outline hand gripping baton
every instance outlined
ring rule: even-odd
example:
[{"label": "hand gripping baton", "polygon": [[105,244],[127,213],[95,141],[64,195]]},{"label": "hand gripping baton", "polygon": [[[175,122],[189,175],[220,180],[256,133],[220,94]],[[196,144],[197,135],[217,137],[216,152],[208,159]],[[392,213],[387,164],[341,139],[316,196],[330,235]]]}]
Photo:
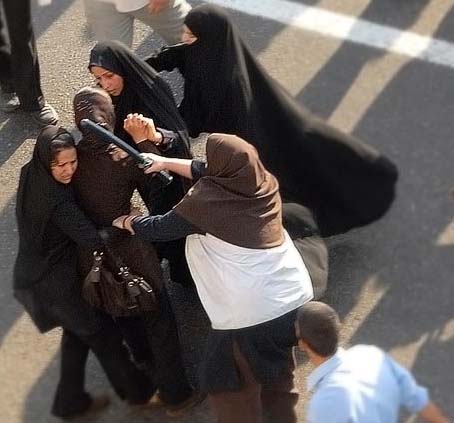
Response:
[{"label": "hand gripping baton", "polygon": [[[142,156],[139,152],[124,141],[98,124],[88,119],[82,119],[80,123],[80,127],[85,130],[89,131],[96,135],[97,138],[108,144],[113,144],[125,152],[139,165],[146,169],[153,164],[153,160]],[[173,178],[167,171],[159,171],[158,175],[165,186],[172,182]]]}]

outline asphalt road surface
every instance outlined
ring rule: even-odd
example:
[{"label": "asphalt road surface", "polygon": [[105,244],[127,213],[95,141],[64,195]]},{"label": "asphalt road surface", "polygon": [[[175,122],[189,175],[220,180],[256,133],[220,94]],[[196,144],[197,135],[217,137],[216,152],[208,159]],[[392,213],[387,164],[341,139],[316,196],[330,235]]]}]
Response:
[{"label": "asphalt road surface", "polygon": [[[330,278],[326,301],[337,308],[344,322],[342,335],[344,344],[371,343],[379,345],[414,372],[418,380],[429,388],[433,399],[454,419],[454,365],[453,210],[454,202],[450,192],[454,185],[454,100],[454,62],[450,60],[454,44],[454,12],[451,0],[341,0],[309,0],[286,3],[280,0],[220,1],[233,7],[232,13],[259,60],[299,101],[340,128],[353,133],[391,157],[399,165],[400,177],[396,201],[385,218],[365,228],[328,240],[330,255]],[[3,284],[0,294],[0,422],[5,423],[50,423],[58,421],[49,415],[49,411],[59,372],[59,329],[41,336],[11,294],[12,268],[17,248],[17,234],[14,218],[14,202],[20,168],[29,158],[38,129],[23,113],[8,115],[0,113],[0,267]],[[58,108],[64,126],[72,126],[72,97],[80,87],[92,82],[86,68],[89,48],[94,44],[86,27],[81,3],[75,0],[58,0],[47,6],[35,6],[35,23],[44,92],[48,101]],[[169,288],[180,325],[188,373],[194,381],[208,324],[195,294],[171,283]],[[170,422],[159,409],[137,413],[115,399],[113,405],[99,417],[81,422]],[[87,384],[91,392],[111,391],[96,361],[92,359],[87,370]],[[138,24],[135,46],[141,54],[160,45],[148,29]],[[302,393],[298,409],[303,422],[307,396],[304,391],[308,366],[300,356],[298,383]],[[178,421],[196,423],[214,421],[206,403]],[[182,84],[171,74],[172,85],[178,91]],[[291,5],[300,15],[286,14]],[[402,423],[417,421],[402,415]]]}]

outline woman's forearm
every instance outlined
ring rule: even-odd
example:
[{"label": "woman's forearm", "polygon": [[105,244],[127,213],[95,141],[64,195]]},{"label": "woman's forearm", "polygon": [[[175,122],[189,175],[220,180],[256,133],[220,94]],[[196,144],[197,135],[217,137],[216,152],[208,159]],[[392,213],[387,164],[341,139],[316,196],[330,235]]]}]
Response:
[{"label": "woman's forearm", "polygon": [[188,179],[192,179],[193,177],[191,167],[192,160],[188,159],[166,158],[165,161],[166,170],[171,172],[176,173]]},{"label": "woman's forearm", "polygon": [[144,156],[153,160],[153,164],[144,171],[148,173],[158,172],[163,170],[175,173],[185,178],[189,179],[193,179],[191,167],[192,161],[191,159],[187,159],[169,158],[161,156],[157,156],[153,154],[144,154]]}]

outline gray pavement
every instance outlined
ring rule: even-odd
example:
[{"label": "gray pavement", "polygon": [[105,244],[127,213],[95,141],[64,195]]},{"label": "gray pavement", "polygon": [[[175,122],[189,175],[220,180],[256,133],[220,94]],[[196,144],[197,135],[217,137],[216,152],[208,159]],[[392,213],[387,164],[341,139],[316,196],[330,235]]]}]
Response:
[{"label": "gray pavement", "polygon": [[[233,13],[246,38],[264,66],[304,104],[342,129],[350,131],[378,148],[396,161],[401,173],[396,201],[385,218],[368,227],[328,240],[330,253],[330,283],[325,300],[338,309],[344,321],[343,343],[374,343],[388,351],[401,362],[413,370],[419,381],[429,387],[436,402],[454,419],[454,364],[454,321],[452,259],[454,241],[453,204],[448,192],[454,185],[454,150],[452,140],[454,132],[453,69],[438,66],[289,27],[259,18]],[[38,333],[11,295],[11,273],[17,246],[17,236],[14,219],[14,200],[19,169],[28,159],[38,130],[22,113],[7,115],[0,113],[0,269],[3,275],[3,288],[0,293],[0,423],[47,423],[57,421],[48,414],[58,375],[58,347],[60,332],[56,330],[43,336]],[[92,81],[86,69],[89,48],[93,45],[85,26],[81,4],[74,0],[59,0],[47,7],[35,7],[35,20],[44,91],[49,102],[56,106],[66,127],[72,125],[71,100],[77,89]],[[454,42],[454,12],[448,0],[397,2],[393,0],[371,0],[367,2],[355,0],[307,0],[296,2],[315,6]],[[169,285],[180,325],[188,372],[194,380],[207,328],[207,320],[194,293],[174,285]],[[116,400],[107,412],[95,419],[80,421],[105,423],[170,421],[160,410],[135,413]],[[91,359],[87,372],[87,384],[91,391],[111,391],[97,363]],[[142,53],[158,45],[146,28],[138,26],[136,48]],[[179,422],[202,423],[214,421],[206,403]],[[302,391],[309,368],[299,356],[298,383]],[[307,395],[303,394],[298,409],[303,422]],[[172,85],[178,90],[182,84],[171,75]],[[415,421],[402,416],[402,423]]]}]

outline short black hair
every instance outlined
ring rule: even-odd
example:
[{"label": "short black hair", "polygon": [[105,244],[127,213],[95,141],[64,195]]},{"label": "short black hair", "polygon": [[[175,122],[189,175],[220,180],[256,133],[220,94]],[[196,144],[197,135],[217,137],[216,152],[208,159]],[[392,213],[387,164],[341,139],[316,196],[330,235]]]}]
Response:
[{"label": "short black hair", "polygon": [[338,346],[340,325],[339,317],[336,311],[325,303],[313,301],[304,305],[298,309],[296,324],[298,328],[298,338],[305,342],[316,354],[325,357],[332,356],[336,351]]}]

